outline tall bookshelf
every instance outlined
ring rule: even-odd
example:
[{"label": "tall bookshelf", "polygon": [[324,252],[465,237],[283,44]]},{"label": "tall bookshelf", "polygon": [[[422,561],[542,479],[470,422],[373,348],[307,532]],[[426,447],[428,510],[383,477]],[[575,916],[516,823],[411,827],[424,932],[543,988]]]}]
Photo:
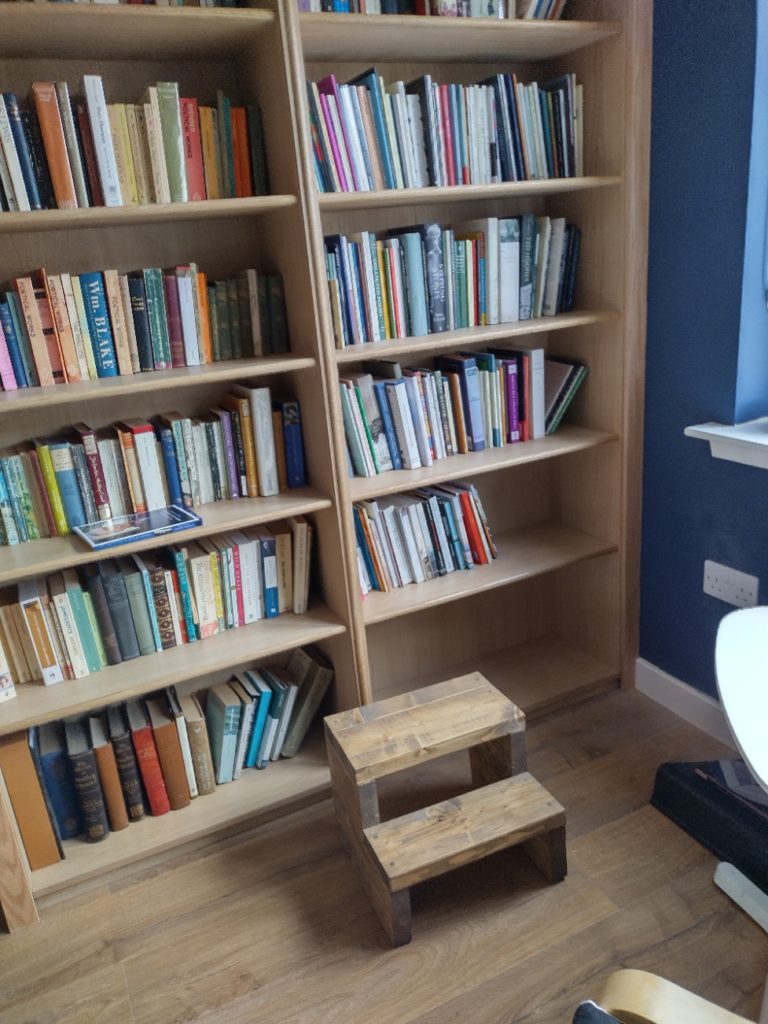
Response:
[{"label": "tall bookshelf", "polygon": [[[369,702],[470,670],[481,671],[531,716],[618,685],[631,685],[636,648],[641,397],[644,327],[651,4],[620,0],[569,0],[567,19],[556,23],[304,14],[296,18],[293,56],[302,117],[307,120],[304,83],[334,73],[342,83],[373,65],[386,83],[431,74],[437,82],[477,82],[496,72],[518,72],[522,81],[545,81],[573,71],[585,89],[585,176],[571,179],[365,192],[319,194],[308,188],[315,273],[325,283],[323,236],[438,221],[442,223],[527,212],[563,217],[581,227],[583,244],[574,312],[554,317],[335,349],[327,291],[322,294],[321,316],[338,466],[342,524],[346,546],[362,698]],[[385,473],[371,478],[348,478],[337,378],[375,355],[423,367],[441,353],[506,344],[543,346],[548,354],[578,358],[589,365],[589,378],[562,428],[546,439],[442,459],[429,468]],[[499,558],[491,565],[360,599],[351,503],[452,479],[470,480],[478,487],[499,547]],[[312,181],[311,149],[304,134],[304,173]]]},{"label": "tall bookshelf", "polygon": [[[529,714],[538,714],[630,680],[636,650],[640,445],[646,241],[650,28],[650,0],[569,0],[569,22],[532,23],[339,15],[299,15],[292,0],[272,0],[246,10],[0,3],[0,87],[25,94],[32,79],[79,81],[83,73],[103,74],[108,101],[136,97],[157,80],[177,80],[190,96],[211,97],[217,88],[262,106],[273,196],[144,207],[0,214],[0,282],[42,265],[53,272],[169,265],[194,259],[211,275],[229,275],[247,266],[283,273],[292,346],[291,356],[237,361],[80,384],[0,394],[0,438],[3,446],[84,420],[97,427],[123,417],[205,408],[233,382],[254,378],[300,399],[310,487],[268,499],[239,499],[203,507],[200,536],[304,512],[316,524],[316,583],[307,615],[287,615],[51,687],[22,686],[16,699],[0,707],[0,735],[174,684],[194,690],[227,677],[232,670],[316,641],[335,662],[334,707],[343,708],[411,689],[471,668],[482,671]],[[583,228],[582,258],[575,310],[559,317],[369,345],[365,352],[422,364],[441,352],[505,343],[544,345],[548,352],[584,359],[590,377],[562,429],[544,440],[444,460],[427,469],[348,480],[337,386],[339,371],[356,368],[362,353],[334,350],[323,258],[324,234],[525,212],[562,214]],[[574,70],[585,86],[585,177],[570,180],[318,196],[309,159],[305,81],[334,71],[341,81],[373,64],[390,80],[431,72],[444,81],[476,81],[493,71],[519,69],[532,79]],[[359,595],[351,502],[448,479],[472,479],[481,493],[501,552],[494,564],[386,594]],[[295,809],[329,792],[321,742],[313,742],[294,758],[248,774],[183,810],[143,821],[97,845],[68,841],[63,862],[14,880],[38,898],[138,859]],[[0,549],[0,587],[100,558],[69,537]],[[0,895],[14,888],[5,868]],[[120,553],[156,545],[143,541]]]}]

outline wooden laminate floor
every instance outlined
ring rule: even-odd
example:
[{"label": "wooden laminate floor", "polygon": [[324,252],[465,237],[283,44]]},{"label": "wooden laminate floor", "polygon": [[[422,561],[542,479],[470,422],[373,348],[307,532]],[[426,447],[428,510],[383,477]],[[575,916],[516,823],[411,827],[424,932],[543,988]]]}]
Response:
[{"label": "wooden laminate floor", "polygon": [[[516,1024],[567,1024],[578,1001],[596,994],[604,977],[618,965],[654,970],[754,1020],[768,963],[767,936],[712,884],[715,859],[647,803],[655,770],[662,761],[705,759],[727,751],[639,694],[612,693],[529,726],[529,768],[567,808],[569,877],[558,886],[546,886],[521,853],[502,854],[416,888],[413,893],[414,937],[411,945],[391,951],[341,849],[329,801],[240,837],[121,874],[43,905],[39,926],[0,938],[0,1021],[4,1024],[181,1024],[364,1024]],[[424,785],[438,793],[458,787],[450,767]]]}]

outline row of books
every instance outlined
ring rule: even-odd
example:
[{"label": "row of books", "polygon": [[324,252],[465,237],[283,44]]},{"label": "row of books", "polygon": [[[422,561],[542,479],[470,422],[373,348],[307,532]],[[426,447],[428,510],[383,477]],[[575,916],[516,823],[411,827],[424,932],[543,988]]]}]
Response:
[{"label": "row of books", "polygon": [[107,103],[101,75],[83,75],[82,98],[72,99],[67,82],[33,82],[25,109],[13,92],[0,96],[0,209],[10,211],[132,205],[265,195],[269,190],[260,110],[257,105],[237,106],[219,89],[215,105],[204,105],[193,97],[181,97],[177,82],[161,82],[148,87],[140,103]]},{"label": "row of books", "polygon": [[351,236],[333,235],[325,238],[326,268],[336,347],[443,332],[449,330],[530,319],[569,311],[573,306],[582,231],[561,217],[523,215],[519,217],[487,218],[459,223],[451,227],[430,223],[388,231],[382,238],[366,230]]},{"label": "row of books", "polygon": [[[372,14],[410,14],[431,16],[493,19],[515,18],[545,20],[559,19],[564,11],[566,0],[298,0],[299,11]],[[104,0],[93,0],[93,2],[104,2]]]},{"label": "row of books", "polygon": [[518,82],[515,74],[496,74],[476,85],[438,84],[428,73],[408,83],[399,80],[388,86],[372,67],[341,85],[333,74],[307,85],[316,181],[321,192],[344,192],[434,186],[446,186],[571,177],[583,174],[583,94],[572,73],[543,84]]},{"label": "row of books", "polygon": [[58,384],[286,352],[290,349],[282,278],[245,269],[237,278],[211,281],[192,263],[165,269],[146,268],[122,274],[113,269],[75,274],[49,274],[41,267],[30,275],[14,278],[12,289],[0,294],[0,380],[3,390]]},{"label": "row of books", "polygon": [[3,670],[15,685],[40,680],[47,686],[93,674],[111,665],[186,644],[192,644],[222,632],[288,612],[301,613],[307,610],[313,528],[302,515],[264,526],[250,527],[147,553],[99,562],[78,572],[74,569],[19,583],[16,598],[0,605],[0,654]]},{"label": "row of books", "polygon": [[191,417],[175,412],[159,415],[154,422],[134,417],[96,431],[84,423],[75,424],[70,437],[37,440],[0,452],[0,545],[14,545],[47,537],[64,536],[84,526],[175,506],[191,508],[217,501],[246,497],[269,496],[307,484],[299,403],[294,400],[271,399],[269,388],[238,385],[203,416]]},{"label": "row of books", "polygon": [[555,432],[588,372],[586,365],[577,360],[546,356],[543,348],[512,349],[498,348],[484,352],[464,353],[439,357],[434,368],[401,367],[400,363],[381,360],[371,364],[372,372],[350,373],[339,378],[343,420],[352,475],[370,477],[392,470],[420,468],[446,457],[543,437]]},{"label": "row of books", "polygon": [[174,687],[79,717],[43,724],[0,741],[0,766],[11,769],[9,789],[13,800],[20,770],[25,769],[25,812],[19,824],[27,827],[31,804],[41,810],[35,829],[21,827],[22,839],[36,868],[42,839],[48,864],[67,857],[63,840],[78,838],[95,843],[149,815],[156,816],[189,806],[195,798],[215,793],[217,787],[240,778],[245,768],[264,768],[281,757],[296,756],[333,677],[333,667],[319,650],[298,648],[292,652],[285,665],[273,665],[237,672],[230,680],[193,694],[179,693]]},{"label": "row of books", "polygon": [[363,596],[372,591],[386,591],[490,563],[498,553],[476,487],[471,484],[455,482],[374,500],[357,502],[353,505],[359,577]]}]

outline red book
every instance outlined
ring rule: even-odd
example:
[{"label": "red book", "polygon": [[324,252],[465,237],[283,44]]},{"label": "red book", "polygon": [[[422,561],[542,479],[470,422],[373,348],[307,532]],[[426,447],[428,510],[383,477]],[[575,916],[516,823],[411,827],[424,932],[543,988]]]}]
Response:
[{"label": "red book", "polygon": [[454,159],[451,123],[451,115],[449,91],[449,86],[444,84],[439,86],[441,122],[446,158],[448,185],[456,185],[458,181]]},{"label": "red book", "polygon": [[464,523],[473,559],[476,564],[480,565],[489,563],[480,534],[481,528],[476,519],[470,493],[462,492],[459,496],[463,515]]},{"label": "red book", "polygon": [[79,133],[83,158],[93,206],[104,206],[104,201],[96,158],[95,148],[86,103],[82,101],[74,104],[74,110]]},{"label": "red book", "polygon": [[180,306],[178,292],[178,287],[176,275],[163,273],[163,280],[168,328],[171,352],[171,362],[173,367],[182,367],[186,365]]},{"label": "red book", "polygon": [[149,804],[151,814],[157,816],[170,811],[170,803],[151,726],[145,710],[140,701],[134,700],[126,702],[126,712],[137,762]]},{"label": "red book", "polygon": [[246,113],[245,108],[232,106],[231,111],[233,146],[233,155],[235,171],[236,197],[248,197],[252,195],[251,182],[252,178],[251,173]]},{"label": "red book", "polygon": [[188,196],[189,201],[203,200],[207,199],[202,148],[197,99],[181,97],[179,101],[183,138]]},{"label": "red book", "polygon": [[109,519],[112,515],[104,473],[94,431],[86,424],[82,422],[74,424],[74,429],[78,434],[82,442],[87,464],[96,507],[100,519]]}]

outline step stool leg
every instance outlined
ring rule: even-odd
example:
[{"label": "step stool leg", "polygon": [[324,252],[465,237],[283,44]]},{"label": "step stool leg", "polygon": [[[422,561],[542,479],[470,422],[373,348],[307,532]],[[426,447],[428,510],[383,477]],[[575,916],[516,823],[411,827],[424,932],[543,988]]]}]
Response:
[{"label": "step stool leg", "polygon": [[527,841],[523,844],[525,851],[541,871],[549,883],[560,882],[567,875],[567,861],[565,839],[565,826],[563,825]]},{"label": "step stool leg", "polygon": [[521,731],[510,735],[505,735],[493,740],[488,741],[470,749],[470,764],[473,784],[477,788],[510,777],[526,770],[527,764],[525,740],[525,733]]},{"label": "step stool leg", "polygon": [[410,943],[412,937],[411,928],[411,918],[410,889],[405,889],[395,893],[390,893],[383,885],[381,891],[376,899],[371,900],[382,925],[388,936],[393,947],[397,947]]}]

